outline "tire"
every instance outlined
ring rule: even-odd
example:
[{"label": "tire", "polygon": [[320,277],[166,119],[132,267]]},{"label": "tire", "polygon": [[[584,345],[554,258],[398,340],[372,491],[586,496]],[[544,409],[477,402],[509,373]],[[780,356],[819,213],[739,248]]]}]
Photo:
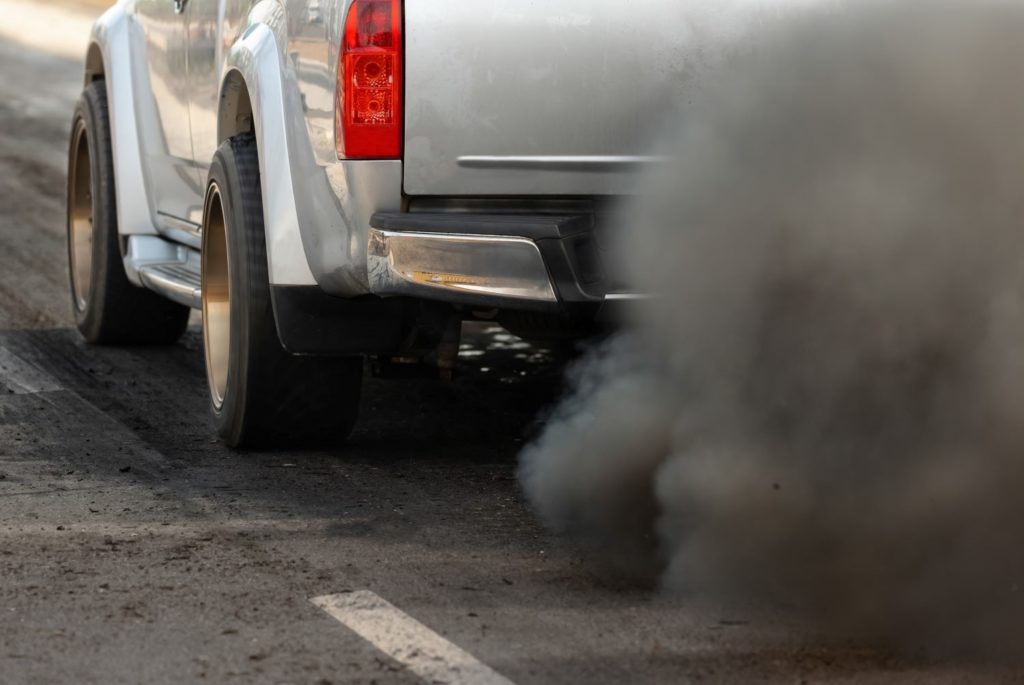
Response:
[{"label": "tire", "polygon": [[271,301],[257,148],[254,137],[248,133],[226,141],[216,152],[209,174],[203,224],[203,328],[211,406],[218,434],[228,446],[254,448],[277,446],[307,447],[336,445],[348,437],[357,417],[362,382],[363,362],[361,358],[296,356],[288,353],[279,342]]},{"label": "tire", "polygon": [[191,310],[130,283],[124,269],[118,231],[113,161],[107,101],[104,82],[100,80],[87,85],[75,109],[68,159],[67,212],[67,235],[71,298],[77,328],[89,343],[111,345],[142,344],[171,344],[184,334]]}]

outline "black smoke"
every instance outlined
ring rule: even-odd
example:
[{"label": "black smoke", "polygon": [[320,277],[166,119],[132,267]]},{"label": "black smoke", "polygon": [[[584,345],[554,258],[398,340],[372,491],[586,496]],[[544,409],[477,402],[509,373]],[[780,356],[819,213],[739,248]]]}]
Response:
[{"label": "black smoke", "polygon": [[595,350],[572,374],[573,390],[522,457],[521,480],[543,520],[679,593],[777,603],[807,613],[825,632],[909,648],[1014,653],[1024,618],[1024,5],[986,0],[822,2],[790,11],[760,14],[701,78],[666,139],[676,161],[646,178],[640,196],[623,208],[620,252],[637,287],[654,294],[626,332]]}]

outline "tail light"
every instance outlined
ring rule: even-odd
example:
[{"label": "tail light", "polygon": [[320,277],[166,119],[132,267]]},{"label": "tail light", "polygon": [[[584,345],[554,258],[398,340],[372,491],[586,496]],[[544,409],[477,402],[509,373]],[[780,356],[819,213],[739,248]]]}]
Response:
[{"label": "tail light", "polygon": [[353,0],[348,10],[339,61],[336,110],[336,147],[339,158],[348,159],[359,158],[392,159],[401,157],[403,106],[403,67],[402,0]]}]

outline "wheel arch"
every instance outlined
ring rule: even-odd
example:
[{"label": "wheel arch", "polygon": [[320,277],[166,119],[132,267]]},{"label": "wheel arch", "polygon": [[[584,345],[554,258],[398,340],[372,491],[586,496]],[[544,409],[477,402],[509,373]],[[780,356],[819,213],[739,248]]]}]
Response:
[{"label": "wheel arch", "polygon": [[[124,2],[119,2],[101,15],[92,26],[83,68],[83,79],[85,87],[97,81],[103,81],[107,101],[113,164],[117,227],[125,245],[129,236],[156,236],[155,212],[150,202],[147,177],[142,147],[144,137],[141,132],[146,126],[146,122],[140,120],[136,109],[137,95],[143,90],[134,77],[133,65],[141,48],[137,26],[127,12]],[[136,285],[142,285],[129,253],[123,255],[125,270],[130,281]]]},{"label": "wheel arch", "polygon": [[106,73],[102,50],[98,42],[91,41],[86,55],[85,66],[84,85],[87,85],[97,80],[105,79]]},{"label": "wheel arch", "polygon": [[218,98],[217,127],[218,145],[238,134],[252,132],[255,137],[259,160],[270,283],[287,285],[317,285],[310,267],[299,219],[305,193],[295,182],[298,166],[295,151],[302,143],[301,135],[307,135],[300,103],[296,109],[297,94],[290,91],[284,75],[284,55],[279,47],[286,39],[283,13],[279,4],[270,0],[264,0],[255,5],[249,16],[249,26],[227,52]]},{"label": "wheel arch", "polygon": [[217,128],[217,141],[218,145],[232,137],[246,133],[255,133],[254,115],[251,96],[244,77],[238,69],[232,69],[225,75],[220,91],[220,100],[218,109]]}]

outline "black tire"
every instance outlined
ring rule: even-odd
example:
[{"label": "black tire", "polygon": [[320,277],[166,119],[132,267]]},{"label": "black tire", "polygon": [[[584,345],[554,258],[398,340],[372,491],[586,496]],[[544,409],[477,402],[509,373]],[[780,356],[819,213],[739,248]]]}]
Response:
[{"label": "black tire", "polygon": [[261,448],[280,445],[309,447],[336,445],[348,437],[357,417],[362,382],[363,360],[357,357],[313,357],[290,355],[282,346],[277,334],[270,293],[258,156],[254,136],[246,134],[228,140],[217,150],[210,169],[203,233],[203,304],[204,344],[212,409],[219,436],[231,447]]},{"label": "black tire", "polygon": [[87,85],[76,106],[72,125],[67,192],[67,234],[72,303],[77,328],[89,343],[111,345],[138,344],[172,344],[183,334],[188,324],[190,309],[130,283],[124,269],[117,220],[115,185],[108,108],[104,82],[100,80]]}]

